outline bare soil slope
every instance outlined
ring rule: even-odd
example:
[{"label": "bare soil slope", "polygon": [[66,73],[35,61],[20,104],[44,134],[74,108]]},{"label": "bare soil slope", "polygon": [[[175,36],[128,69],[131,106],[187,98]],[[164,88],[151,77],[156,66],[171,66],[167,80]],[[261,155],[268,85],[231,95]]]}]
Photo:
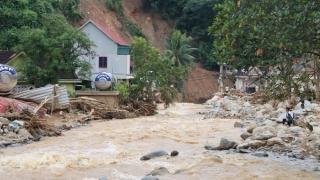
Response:
[{"label": "bare soil slope", "polygon": [[[166,49],[163,42],[166,37],[171,31],[173,27],[165,21],[161,19],[159,15],[152,16],[152,13],[144,13],[140,7],[142,6],[142,0],[123,0],[124,13],[130,20],[138,25],[142,30],[144,34],[153,45],[158,48],[163,52]],[[118,20],[116,16],[116,13],[108,9],[105,4],[98,0],[82,0],[82,5],[80,11],[85,15],[84,19],[78,24],[78,28],[89,20],[93,20],[93,21],[106,26],[119,36],[125,41],[129,44],[134,40],[134,37],[129,33],[121,29],[122,25]],[[216,72],[208,71],[204,69],[197,65],[197,68],[191,69],[190,76],[185,84],[184,89],[184,97],[185,101],[190,102],[202,102],[210,96],[210,94],[218,91],[218,77]],[[228,83],[231,88],[233,83],[229,80],[225,80],[225,83]]]},{"label": "bare soil slope", "polygon": [[[219,74],[218,72],[210,71],[204,69],[197,65],[197,67],[192,69],[191,69],[189,78],[188,79],[184,85],[184,89],[183,90],[185,95],[184,96],[184,101],[188,102],[201,103],[205,102],[210,96],[211,94],[219,91],[219,86],[218,82]],[[230,85],[229,86],[229,87],[233,87],[233,83],[232,79],[223,79],[224,84]]]},{"label": "bare soil slope", "polygon": [[[171,32],[172,28],[167,22],[162,20],[158,15],[152,16],[151,12],[149,13],[145,13],[141,10],[142,0],[123,0],[124,13],[130,20],[138,25],[142,30],[144,34],[153,45],[162,51],[166,50],[163,41],[167,35]],[[78,24],[79,28],[81,26],[89,20],[93,21],[108,27],[110,29],[125,41],[129,44],[135,39],[130,33],[125,31],[121,29],[122,25],[118,20],[115,13],[107,8],[105,3],[101,1],[97,0],[82,0],[82,5],[79,11],[85,15],[84,19]],[[154,29],[154,24],[158,28]]]}]

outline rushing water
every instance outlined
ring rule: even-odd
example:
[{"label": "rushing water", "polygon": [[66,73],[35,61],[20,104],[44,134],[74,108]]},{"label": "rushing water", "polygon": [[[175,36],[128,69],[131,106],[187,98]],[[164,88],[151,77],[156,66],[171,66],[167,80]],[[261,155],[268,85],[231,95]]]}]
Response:
[{"label": "rushing water", "polygon": [[[312,168],[318,163],[273,156],[266,158],[261,158],[246,154],[229,154],[222,151],[212,151],[208,152],[204,149],[204,145],[209,142],[219,142],[221,137],[228,136],[239,142],[241,132],[239,128],[232,128],[235,120],[213,119],[202,120],[203,116],[195,113],[203,111],[207,108],[203,105],[180,103],[166,110],[159,110],[159,114],[151,117],[144,117],[133,119],[105,121],[96,121],[85,127],[65,132],[64,136],[58,137],[44,138],[39,142],[20,147],[0,149],[0,179],[35,179],[47,179],[66,179],[91,180],[105,177],[110,180],[117,179],[126,179],[139,180],[151,171],[159,167],[165,167],[169,170],[170,174],[157,177],[162,180],[228,179],[318,179],[320,173],[312,172]],[[174,150],[180,151],[177,157],[163,157],[140,162],[140,157],[154,150],[164,150],[169,153]],[[187,171],[177,174],[172,174],[179,170],[186,169]]]}]

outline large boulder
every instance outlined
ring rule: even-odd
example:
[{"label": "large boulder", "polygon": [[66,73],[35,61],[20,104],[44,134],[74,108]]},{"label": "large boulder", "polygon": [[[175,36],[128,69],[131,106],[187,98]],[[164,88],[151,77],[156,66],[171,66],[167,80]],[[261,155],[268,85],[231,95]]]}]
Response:
[{"label": "large boulder", "polygon": [[253,131],[256,127],[257,126],[256,123],[250,123],[249,127],[247,128],[247,132],[250,133],[254,132]]},{"label": "large boulder", "polygon": [[276,129],[274,127],[268,126],[264,126],[262,127],[258,127],[254,129],[252,133],[253,135],[257,135],[262,133],[266,131],[270,131],[272,133],[276,132]]},{"label": "large boulder", "polygon": [[267,146],[272,146],[276,144],[279,145],[284,145],[284,143],[281,139],[277,137],[272,137],[274,138],[268,139],[267,144]]},{"label": "large boulder", "polygon": [[160,150],[156,150],[158,151],[154,151],[147,154],[141,157],[140,160],[147,160],[158,157],[163,156],[167,156],[169,155],[166,151]]},{"label": "large boulder", "polygon": [[234,127],[238,128],[242,128],[244,125],[243,124],[239,122],[235,122],[234,125]]},{"label": "large boulder", "polygon": [[264,131],[261,133],[253,136],[252,139],[259,140],[267,140],[276,136],[275,134],[270,131]]},{"label": "large boulder", "polygon": [[302,130],[302,128],[298,126],[292,126],[294,127],[290,127],[286,129],[286,133],[294,134],[295,135],[303,133]]},{"label": "large boulder", "polygon": [[[304,109],[307,110],[312,110],[314,107],[315,106],[311,104],[310,101],[304,100]],[[295,110],[303,110],[303,108],[301,106],[301,102],[299,102],[294,109]]]},{"label": "large boulder", "polygon": [[222,139],[221,137],[220,144],[218,146],[206,145],[205,146],[206,149],[209,150],[228,150],[232,148],[235,148],[237,144],[234,140],[224,137]]},{"label": "large boulder", "polygon": [[272,105],[267,103],[268,104],[264,104],[264,108],[271,111],[274,109]]},{"label": "large boulder", "polygon": [[256,149],[259,148],[263,146],[265,146],[266,142],[265,142],[258,140],[252,140],[248,143],[249,147]]},{"label": "large boulder", "polygon": [[249,143],[245,142],[243,143],[238,145],[237,148],[238,149],[248,149],[249,147]]},{"label": "large boulder", "polygon": [[18,134],[19,136],[25,138],[25,139],[29,138],[33,139],[34,137],[25,129],[19,129]]},{"label": "large boulder", "polygon": [[252,136],[250,133],[246,132],[243,133],[239,136],[244,140],[245,140],[251,136]]}]

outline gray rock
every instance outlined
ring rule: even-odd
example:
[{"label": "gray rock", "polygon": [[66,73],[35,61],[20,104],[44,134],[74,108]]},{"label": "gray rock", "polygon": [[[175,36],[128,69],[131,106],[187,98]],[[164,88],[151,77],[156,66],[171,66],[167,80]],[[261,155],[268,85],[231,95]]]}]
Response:
[{"label": "gray rock", "polygon": [[304,100],[304,108],[301,107],[301,102],[299,102],[296,106],[294,110],[300,110],[305,109],[306,110],[310,110],[314,108],[314,105],[311,104],[310,101]]},{"label": "gray rock", "polygon": [[10,147],[20,147],[22,145],[18,143],[14,143],[16,144],[11,144]]},{"label": "gray rock", "polygon": [[169,174],[169,173],[168,169],[164,167],[161,167],[157,169],[152,171],[148,174],[145,176],[155,176],[160,175],[161,176],[162,175]]},{"label": "gray rock", "polygon": [[263,125],[269,125],[273,124],[273,121],[269,120],[265,120],[263,123]]},{"label": "gray rock", "polygon": [[314,145],[315,148],[320,150],[320,140],[317,140]]},{"label": "gray rock", "polygon": [[246,132],[243,133],[239,136],[244,140],[245,140],[251,136],[252,136],[250,133]]},{"label": "gray rock", "polygon": [[7,129],[3,129],[3,132],[7,134],[9,133],[9,130]]},{"label": "gray rock", "polygon": [[319,167],[315,167],[314,169],[313,167],[313,171],[320,171],[320,168]]},{"label": "gray rock", "polygon": [[0,117],[0,122],[1,122],[3,126],[8,126],[10,122],[9,121],[7,118]]},{"label": "gray rock", "polygon": [[45,131],[41,129],[37,129],[36,132],[39,136],[45,136],[46,134],[46,132]]},{"label": "gray rock", "polygon": [[3,144],[5,146],[11,145],[13,142],[9,141],[2,141],[1,144]]},{"label": "gray rock", "polygon": [[107,178],[103,177],[101,178],[98,179],[100,180],[109,180]]},{"label": "gray rock", "polygon": [[34,137],[25,129],[21,129],[18,131],[18,135],[24,138],[29,138],[33,139]]},{"label": "gray rock", "polygon": [[252,105],[248,102],[246,102],[242,105],[245,107],[250,107]]},{"label": "gray rock", "polygon": [[140,158],[140,160],[150,160],[150,159],[162,156],[170,155],[165,151],[161,150],[157,150],[159,151],[154,151],[145,155]]},{"label": "gray rock", "polygon": [[268,154],[265,152],[256,152],[252,154],[253,156],[260,157],[268,157]]},{"label": "gray rock", "polygon": [[273,137],[275,137],[275,136],[272,132],[268,131],[265,131],[260,134],[254,136],[253,139],[258,140],[267,140]]},{"label": "gray rock", "polygon": [[245,142],[246,143],[239,144],[237,147],[237,149],[240,149],[238,150],[243,149],[248,149],[249,147],[249,143]]},{"label": "gray rock", "polygon": [[233,148],[237,143],[233,140],[223,137],[224,138],[221,138],[219,146],[219,150],[227,150]]},{"label": "gray rock", "polygon": [[156,177],[152,176],[146,176],[141,179],[142,180],[160,180]]},{"label": "gray rock", "polygon": [[48,135],[49,136],[51,137],[56,136],[56,133],[54,132],[49,132]]},{"label": "gray rock", "polygon": [[14,133],[18,134],[17,133],[19,132],[20,128],[18,126],[15,130],[14,128]]},{"label": "gray rock", "polygon": [[259,148],[265,145],[267,143],[259,140],[253,140],[248,143],[249,147],[254,148]]},{"label": "gray rock", "polygon": [[252,151],[253,150],[243,149],[239,149],[239,153],[251,153]]},{"label": "gray rock", "polygon": [[206,150],[219,150],[219,145],[217,144],[206,144],[205,147]]},{"label": "gray rock", "polygon": [[272,146],[276,144],[280,145],[284,145],[284,143],[280,138],[276,137],[273,138],[269,139],[268,138],[267,145],[268,146]]},{"label": "gray rock", "polygon": [[2,122],[0,122],[0,130],[2,127]]},{"label": "gray rock", "polygon": [[288,133],[295,134],[300,134],[298,133],[302,132],[302,128],[298,126],[292,126],[294,127],[287,128],[286,132]]},{"label": "gray rock", "polygon": [[189,171],[187,170],[189,169],[179,169],[181,170],[177,170],[174,174],[179,174],[185,172]]},{"label": "gray rock", "polygon": [[175,150],[171,152],[170,155],[171,156],[176,156],[180,153],[179,152]]},{"label": "gray rock", "polygon": [[252,133],[253,135],[257,135],[263,133],[263,132],[268,131],[272,133],[275,133],[276,131],[277,130],[273,127],[268,126],[264,126],[262,127],[258,127],[254,129]]},{"label": "gray rock", "polygon": [[270,104],[264,104],[264,108],[268,110],[273,110],[274,109],[272,105]]},{"label": "gray rock", "polygon": [[242,128],[243,126],[243,124],[239,122],[235,122],[234,125],[234,127],[237,127]]},{"label": "gray rock", "polygon": [[255,128],[256,128],[256,124],[254,123],[250,124],[250,125],[247,130],[248,133],[252,133]]}]

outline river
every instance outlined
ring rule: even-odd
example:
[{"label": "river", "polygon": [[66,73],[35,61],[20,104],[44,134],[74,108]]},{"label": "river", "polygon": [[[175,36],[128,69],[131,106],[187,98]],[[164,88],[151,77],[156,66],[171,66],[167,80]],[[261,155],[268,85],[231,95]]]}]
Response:
[{"label": "river", "polygon": [[[149,117],[143,117],[132,119],[105,121],[93,121],[87,126],[65,132],[63,136],[42,138],[41,141],[19,147],[13,147],[0,150],[0,179],[20,180],[25,179],[35,180],[39,179],[54,180],[66,179],[89,180],[96,180],[105,176],[109,180],[117,179],[134,180],[139,180],[151,171],[159,167],[166,167],[171,173],[157,177],[162,180],[235,179],[318,179],[320,174],[312,171],[311,165],[306,161],[280,157],[276,155],[268,157],[256,157],[249,154],[227,153],[223,151],[208,151],[203,148],[206,143],[219,142],[221,137],[226,136],[231,137],[238,142],[240,142],[241,129],[232,127],[236,120],[216,119],[210,119],[202,120],[204,115],[196,114],[210,108],[203,105],[184,103],[178,103],[168,109],[159,108],[159,114]],[[177,157],[162,157],[145,161],[140,161],[140,157],[154,150],[163,150],[169,153],[174,150],[180,151]],[[172,173],[184,169],[188,170],[178,174]]]}]

